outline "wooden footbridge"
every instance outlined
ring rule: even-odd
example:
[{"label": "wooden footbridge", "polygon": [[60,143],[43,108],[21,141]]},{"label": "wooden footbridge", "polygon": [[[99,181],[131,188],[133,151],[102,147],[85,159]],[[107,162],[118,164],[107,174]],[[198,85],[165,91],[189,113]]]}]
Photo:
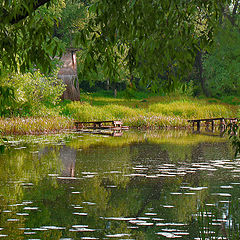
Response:
[{"label": "wooden footbridge", "polygon": [[75,126],[77,131],[89,132],[98,134],[116,136],[122,136],[122,130],[127,130],[130,128],[127,126],[123,126],[123,124],[121,120],[111,120],[107,121],[90,121],[80,122],[78,121],[74,122]]},{"label": "wooden footbridge", "polygon": [[193,132],[195,129],[195,125],[196,123],[197,131],[198,132],[200,132],[201,127],[205,127],[205,129],[213,132],[216,126],[221,131],[219,132],[224,132],[226,129],[227,125],[232,123],[236,123],[240,120],[237,118],[225,118],[221,117],[223,118],[218,118],[200,119],[188,120],[188,122],[192,124],[192,128]]}]

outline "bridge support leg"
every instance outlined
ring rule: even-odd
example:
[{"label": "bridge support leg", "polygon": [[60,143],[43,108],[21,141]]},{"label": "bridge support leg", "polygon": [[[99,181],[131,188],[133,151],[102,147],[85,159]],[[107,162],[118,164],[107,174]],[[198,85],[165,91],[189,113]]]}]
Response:
[{"label": "bridge support leg", "polygon": [[200,132],[200,121],[197,121],[197,131]]},{"label": "bridge support leg", "polygon": [[212,132],[214,132],[214,121],[212,121]]}]

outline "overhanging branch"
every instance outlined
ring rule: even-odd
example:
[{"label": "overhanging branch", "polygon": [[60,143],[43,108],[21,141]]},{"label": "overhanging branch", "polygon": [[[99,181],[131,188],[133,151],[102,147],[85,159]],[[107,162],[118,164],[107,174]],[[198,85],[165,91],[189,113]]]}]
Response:
[{"label": "overhanging branch", "polygon": [[[10,12],[9,11],[5,11],[0,18],[0,22],[6,22],[12,24],[12,25],[17,23],[24,19],[28,16],[29,16],[29,11],[23,6],[18,10],[19,14],[14,15]],[[34,0],[33,4],[32,2],[32,7],[31,12],[33,12],[39,8],[41,6],[51,1],[52,0]]]}]

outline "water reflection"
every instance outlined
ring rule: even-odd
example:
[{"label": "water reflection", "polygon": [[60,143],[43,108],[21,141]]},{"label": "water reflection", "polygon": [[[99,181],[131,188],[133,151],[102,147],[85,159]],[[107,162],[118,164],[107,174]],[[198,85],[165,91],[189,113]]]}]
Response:
[{"label": "water reflection", "polygon": [[164,239],[172,238],[189,239],[215,239],[219,237],[230,239],[239,239],[239,192],[240,160],[231,161],[232,153],[229,143],[223,138],[212,138],[208,136],[193,136],[185,132],[129,132],[120,138],[86,135],[57,136],[55,140],[35,139],[28,144],[29,140],[7,147],[0,159],[0,238],[7,239]]}]

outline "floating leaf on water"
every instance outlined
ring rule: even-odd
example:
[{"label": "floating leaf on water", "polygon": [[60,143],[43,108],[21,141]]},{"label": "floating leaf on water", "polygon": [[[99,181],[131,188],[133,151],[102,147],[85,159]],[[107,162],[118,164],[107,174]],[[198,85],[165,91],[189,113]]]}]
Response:
[{"label": "floating leaf on water", "polygon": [[86,228],[76,228],[74,229],[69,229],[70,232],[93,232],[97,230]]},{"label": "floating leaf on water", "polygon": [[154,225],[154,223],[144,222],[140,223],[142,222],[138,223],[136,223],[137,225],[142,226],[150,226]]},{"label": "floating leaf on water", "polygon": [[82,202],[83,204],[92,205],[96,205],[96,203],[90,202]]},{"label": "floating leaf on water", "polygon": [[35,184],[31,183],[23,183],[20,185],[27,186],[33,186]]},{"label": "floating leaf on water", "polygon": [[156,213],[145,213],[145,215],[150,216],[156,216],[158,214]]},{"label": "floating leaf on water", "polygon": [[209,188],[207,187],[190,187],[189,190],[195,191],[199,191]]},{"label": "floating leaf on water", "polygon": [[81,239],[88,240],[96,240],[100,238],[90,237],[81,237]]},{"label": "floating leaf on water", "polygon": [[83,175],[97,175],[99,173],[95,172],[82,172]]},{"label": "floating leaf on water", "polygon": [[25,207],[22,209],[27,210],[37,210],[39,208],[37,207]]},{"label": "floating leaf on water", "polygon": [[178,235],[184,236],[185,235],[189,235],[189,233],[187,232],[173,232],[173,234]]},{"label": "floating leaf on water", "polygon": [[16,215],[21,216],[28,216],[30,214],[28,213],[16,213]]},{"label": "floating leaf on water", "polygon": [[158,175],[145,175],[146,178],[158,178]]},{"label": "floating leaf on water", "polygon": [[51,226],[42,226],[41,228],[52,230],[65,230],[66,228],[65,227]]},{"label": "floating leaf on water", "polygon": [[71,227],[76,228],[88,228],[88,225],[74,225]]},{"label": "floating leaf on water", "polygon": [[132,167],[133,170],[148,170],[148,168],[144,167]]},{"label": "floating leaf on water", "polygon": [[164,219],[158,218],[152,218],[153,221],[164,221]]},{"label": "floating leaf on water", "polygon": [[149,220],[151,218],[149,217],[137,217],[137,219],[142,220]]},{"label": "floating leaf on water", "polygon": [[157,174],[158,177],[170,177],[175,175],[163,174]]},{"label": "floating leaf on water", "polygon": [[32,204],[34,202],[30,201],[23,201],[22,203],[23,205]]},{"label": "floating leaf on water", "polygon": [[87,216],[89,214],[87,213],[82,213],[84,212],[78,213],[80,212],[75,212],[72,214],[82,216]]},{"label": "floating leaf on water", "polygon": [[136,218],[132,218],[120,217],[107,217],[104,219],[109,220],[124,221],[131,221],[136,220]]},{"label": "floating leaf on water", "polygon": [[160,235],[165,237],[168,238],[178,238],[182,236],[178,236],[172,233],[166,232],[159,232],[155,234]]},{"label": "floating leaf on water", "polygon": [[24,232],[25,235],[31,235],[36,234],[36,232]]},{"label": "floating leaf on water", "polygon": [[138,173],[140,174],[137,173],[135,174],[127,174],[123,176],[126,177],[131,177],[140,176],[145,177],[146,175],[147,174],[142,174]]},{"label": "floating leaf on water", "polygon": [[49,229],[45,228],[32,228],[33,231],[47,231]]},{"label": "floating leaf on water", "polygon": [[225,189],[232,189],[233,187],[229,185],[227,186],[220,186],[220,188]]},{"label": "floating leaf on water", "polygon": [[48,174],[48,176],[52,177],[56,177],[60,174]]},{"label": "floating leaf on water", "polygon": [[91,178],[95,177],[95,175],[84,175],[83,178]]},{"label": "floating leaf on water", "polygon": [[212,195],[214,195],[226,197],[231,197],[231,194],[227,193],[212,193]]},{"label": "floating leaf on water", "polygon": [[116,236],[116,238],[128,236],[131,236],[131,234],[108,234],[110,235],[106,235],[106,237],[111,237],[115,238]]},{"label": "floating leaf on water", "polygon": [[142,223],[146,223],[146,221],[142,220],[130,220],[129,223],[135,224]]}]

